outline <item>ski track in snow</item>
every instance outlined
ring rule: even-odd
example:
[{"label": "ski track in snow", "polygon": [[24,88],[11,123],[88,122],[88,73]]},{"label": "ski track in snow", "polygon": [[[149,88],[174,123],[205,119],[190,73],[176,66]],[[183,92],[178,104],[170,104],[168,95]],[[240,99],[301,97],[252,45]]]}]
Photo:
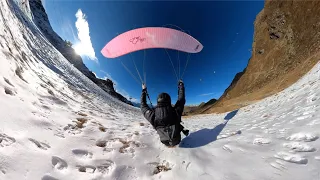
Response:
[{"label": "ski track in snow", "polygon": [[[320,123],[320,67],[319,63],[304,77],[284,91],[251,105],[229,113],[213,115],[200,115],[183,119],[184,126],[190,129],[190,135],[184,138],[177,148],[166,148],[160,142],[157,134],[150,124],[143,118],[138,109],[117,101],[99,88],[72,66],[43,36],[28,17],[11,0],[0,1],[1,14],[0,19],[0,117],[1,121],[0,132],[0,179],[40,179],[44,180],[69,179],[178,179],[253,179],[277,179],[281,180],[304,179],[319,179],[320,147],[319,135]],[[29,13],[28,8],[24,7],[23,11]]]}]

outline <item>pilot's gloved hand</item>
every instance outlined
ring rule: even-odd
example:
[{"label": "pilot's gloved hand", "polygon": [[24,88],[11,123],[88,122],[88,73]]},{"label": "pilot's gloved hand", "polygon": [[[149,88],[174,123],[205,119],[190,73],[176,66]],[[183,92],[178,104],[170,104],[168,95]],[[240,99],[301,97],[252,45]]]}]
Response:
[{"label": "pilot's gloved hand", "polygon": [[143,83],[142,86],[142,91],[145,92],[147,91],[147,87],[146,84]]},{"label": "pilot's gloved hand", "polygon": [[183,87],[184,85],[183,81],[180,79],[178,83],[179,88],[180,87]]}]

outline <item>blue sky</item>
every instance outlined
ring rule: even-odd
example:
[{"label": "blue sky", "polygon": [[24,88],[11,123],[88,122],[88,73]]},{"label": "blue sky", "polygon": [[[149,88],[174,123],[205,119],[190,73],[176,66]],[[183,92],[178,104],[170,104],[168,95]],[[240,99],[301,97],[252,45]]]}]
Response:
[{"label": "blue sky", "polygon": [[[114,1],[75,1],[47,0],[45,6],[52,28],[64,39],[69,40],[75,44],[79,43],[78,32],[75,24],[77,20],[76,13],[80,10],[85,16],[85,22],[88,26],[90,31],[89,35],[93,49],[85,48],[90,55],[83,55],[84,64],[100,78],[109,77],[116,83],[116,89],[121,93],[139,101],[141,92],[141,85],[137,83],[122,65],[121,60],[138,79],[132,60],[133,58],[142,74],[143,66],[144,51],[137,52],[115,59],[106,59],[100,52],[107,42],[122,33],[135,28],[151,26],[153,27],[171,24],[178,26],[189,33],[203,44],[204,48],[200,53],[191,55],[190,60],[183,79],[185,83],[187,104],[199,104],[214,98],[219,98],[231,82],[234,76],[245,68],[251,55],[254,28],[253,24],[256,16],[263,8],[264,1],[210,1],[196,2],[186,1],[182,2],[158,1],[149,2],[145,1],[136,2]],[[166,92],[170,94],[174,102],[177,98],[177,80],[171,64],[164,49],[150,49],[146,51],[145,68],[148,88],[151,99],[155,103],[157,95],[162,92]],[[187,60],[187,53],[179,52],[181,75]],[[168,51],[176,69],[178,72],[178,51]],[[81,26],[80,30],[85,33],[86,29]]]}]

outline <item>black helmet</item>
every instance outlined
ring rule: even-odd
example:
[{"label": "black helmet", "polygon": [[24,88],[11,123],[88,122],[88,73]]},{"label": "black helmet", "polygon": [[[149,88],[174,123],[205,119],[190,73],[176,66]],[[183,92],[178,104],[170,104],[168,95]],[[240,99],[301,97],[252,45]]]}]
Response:
[{"label": "black helmet", "polygon": [[158,95],[157,102],[158,105],[171,105],[171,98],[169,94],[165,93],[162,93]]}]

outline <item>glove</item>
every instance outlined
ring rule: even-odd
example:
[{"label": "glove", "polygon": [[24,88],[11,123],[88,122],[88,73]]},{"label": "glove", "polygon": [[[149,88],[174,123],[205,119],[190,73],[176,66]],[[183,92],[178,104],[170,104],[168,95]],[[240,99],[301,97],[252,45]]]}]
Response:
[{"label": "glove", "polygon": [[143,92],[144,91],[147,91],[147,87],[143,82],[142,87]]},{"label": "glove", "polygon": [[180,86],[184,86],[184,84],[182,80],[180,79],[178,83],[179,88]]}]

